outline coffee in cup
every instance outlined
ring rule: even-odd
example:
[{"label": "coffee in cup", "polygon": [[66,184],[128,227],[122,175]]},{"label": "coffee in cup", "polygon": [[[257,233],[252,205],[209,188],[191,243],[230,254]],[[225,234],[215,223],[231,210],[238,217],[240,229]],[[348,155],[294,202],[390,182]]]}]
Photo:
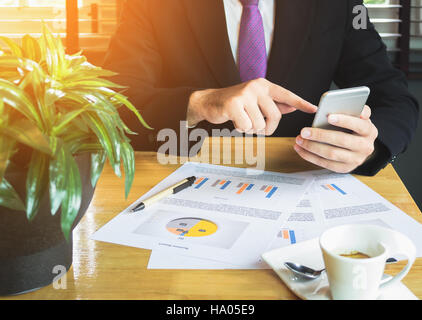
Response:
[{"label": "coffee in cup", "polygon": [[[320,238],[320,245],[322,252],[331,293],[333,299],[353,300],[375,299],[380,295],[380,291],[390,286],[404,278],[409,271],[416,257],[416,249],[411,240],[399,232],[386,228],[373,225],[354,224],[350,225],[344,225],[332,228],[324,232]],[[381,283],[387,257],[396,256],[399,255],[407,258],[408,262],[403,270],[389,280]]]},{"label": "coffee in cup", "polygon": [[348,258],[357,259],[366,259],[370,258],[370,256],[364,253],[357,251],[351,251],[351,252],[340,254],[340,256]]}]

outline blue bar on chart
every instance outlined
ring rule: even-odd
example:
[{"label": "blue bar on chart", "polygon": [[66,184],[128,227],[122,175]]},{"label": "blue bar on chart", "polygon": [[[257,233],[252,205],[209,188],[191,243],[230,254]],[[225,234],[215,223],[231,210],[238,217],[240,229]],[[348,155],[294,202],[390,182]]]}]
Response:
[{"label": "blue bar on chart", "polygon": [[342,194],[345,195],[346,195],[346,192],[344,191],[340,188],[334,184],[331,184],[332,188],[333,187]]},{"label": "blue bar on chart", "polygon": [[339,187],[337,185],[333,184],[329,184],[325,185],[322,185],[320,186],[326,190],[331,191],[337,191],[341,193],[342,195],[346,195],[347,193]]},{"label": "blue bar on chart", "polygon": [[279,237],[289,242],[291,243],[289,244],[294,244],[297,242],[294,230],[286,229],[282,229],[278,235],[278,237]]},{"label": "blue bar on chart", "polygon": [[223,190],[232,182],[230,181],[226,181],[222,187],[219,189]]},{"label": "blue bar on chart", "polygon": [[198,183],[195,188],[196,189],[198,189],[210,179],[206,178],[201,178],[198,182]]},{"label": "blue bar on chart", "polygon": [[289,232],[290,240],[291,244],[295,244],[296,243],[295,232],[293,230],[289,230]]},{"label": "blue bar on chart", "polygon": [[245,189],[248,191],[252,189],[254,185],[255,184],[251,184]]},{"label": "blue bar on chart", "polygon": [[279,187],[273,187],[269,192],[266,197],[267,198],[271,198],[274,193],[275,193],[278,188]]}]

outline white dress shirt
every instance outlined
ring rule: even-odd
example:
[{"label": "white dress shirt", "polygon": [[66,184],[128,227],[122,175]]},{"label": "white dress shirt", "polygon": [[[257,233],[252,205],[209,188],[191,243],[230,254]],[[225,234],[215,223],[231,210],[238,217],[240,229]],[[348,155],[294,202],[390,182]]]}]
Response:
[{"label": "white dress shirt", "polygon": [[[238,59],[237,54],[241,19],[243,8],[240,0],[223,0],[229,40],[233,56],[236,63]],[[263,20],[267,55],[268,59],[273,39],[275,19],[275,0],[260,0],[258,6]],[[198,124],[191,124],[187,122],[187,128],[194,128]]]},{"label": "white dress shirt", "polygon": [[[230,42],[232,53],[237,65],[237,55],[239,36],[240,26],[243,7],[240,0],[223,0],[227,25],[228,35]],[[275,0],[260,0],[258,6],[263,20],[265,37],[266,49],[268,58],[270,52],[273,38],[275,19]]]}]

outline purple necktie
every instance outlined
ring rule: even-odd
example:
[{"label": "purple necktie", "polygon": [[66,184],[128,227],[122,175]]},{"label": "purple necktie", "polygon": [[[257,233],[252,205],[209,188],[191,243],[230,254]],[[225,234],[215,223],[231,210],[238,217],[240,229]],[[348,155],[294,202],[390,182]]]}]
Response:
[{"label": "purple necktie", "polygon": [[240,27],[238,53],[238,64],[240,75],[242,82],[265,77],[267,69],[267,58],[265,40],[265,36],[262,17],[258,7],[259,0],[240,0],[243,6],[243,10]]}]

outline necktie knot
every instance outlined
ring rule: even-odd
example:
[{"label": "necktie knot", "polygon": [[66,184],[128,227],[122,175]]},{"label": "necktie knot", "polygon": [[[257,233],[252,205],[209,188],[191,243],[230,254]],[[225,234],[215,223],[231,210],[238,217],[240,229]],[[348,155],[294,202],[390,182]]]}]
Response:
[{"label": "necktie knot", "polygon": [[243,6],[258,6],[259,0],[240,0],[240,2],[241,2]]}]

